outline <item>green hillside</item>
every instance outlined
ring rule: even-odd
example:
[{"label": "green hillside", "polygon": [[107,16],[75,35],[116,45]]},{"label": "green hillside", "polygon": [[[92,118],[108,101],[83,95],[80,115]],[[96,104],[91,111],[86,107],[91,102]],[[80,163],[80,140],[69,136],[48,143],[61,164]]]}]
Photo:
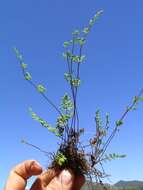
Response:
[{"label": "green hillside", "polygon": [[[136,180],[132,181],[122,181],[124,180],[120,181],[115,184],[111,186],[110,185],[106,185],[107,189],[110,190],[143,190],[143,181],[134,181]],[[96,185],[94,182],[93,185],[93,190],[104,190],[104,188],[100,185]],[[90,188],[88,184],[86,183],[81,190],[90,190]]]}]

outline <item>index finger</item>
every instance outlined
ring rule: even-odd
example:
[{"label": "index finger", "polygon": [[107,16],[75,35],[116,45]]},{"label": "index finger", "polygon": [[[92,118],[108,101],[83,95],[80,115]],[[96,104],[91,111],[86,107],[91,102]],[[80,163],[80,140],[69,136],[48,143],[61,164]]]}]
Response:
[{"label": "index finger", "polygon": [[60,171],[53,169],[48,169],[48,170],[39,176],[33,184],[30,190],[38,190],[36,189],[41,190],[42,190],[49,184],[52,179],[60,173]]},{"label": "index finger", "polygon": [[28,160],[26,161],[22,162],[24,163],[19,164],[12,169],[9,176],[5,186],[4,190],[24,190],[26,185],[27,179],[33,175],[37,175],[41,173],[42,171],[42,169],[38,162],[34,160]]}]

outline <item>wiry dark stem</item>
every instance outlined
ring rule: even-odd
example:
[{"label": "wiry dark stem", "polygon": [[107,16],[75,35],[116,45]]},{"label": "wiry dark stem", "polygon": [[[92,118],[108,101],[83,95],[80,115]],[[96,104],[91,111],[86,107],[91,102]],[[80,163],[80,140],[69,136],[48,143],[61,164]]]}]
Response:
[{"label": "wiry dark stem", "polygon": [[34,148],[47,155],[51,155],[53,153],[48,152],[44,150],[43,150],[37,146],[30,143],[24,140],[22,140],[21,143],[25,144]]},{"label": "wiry dark stem", "polygon": [[[119,128],[120,127],[116,125],[114,129],[109,137],[104,145],[103,150],[102,148],[102,152],[99,159],[102,157],[105,152],[111,141],[115,135]],[[137,103],[136,101],[133,101],[131,105],[127,108],[120,118],[120,121],[123,121],[127,115],[129,111],[131,111],[133,108]],[[143,88],[136,97],[136,98],[140,98],[143,93]]]},{"label": "wiry dark stem", "polygon": [[[40,93],[43,97],[55,110],[62,116],[62,113],[61,112],[53,102],[43,93]],[[37,85],[31,80],[26,80],[34,87],[37,91]],[[25,78],[25,71],[23,68],[22,71]]]},{"label": "wiry dark stem", "polygon": [[[77,124],[79,127],[79,121],[77,109],[76,98],[75,93],[75,89],[72,83],[73,78],[72,73],[73,75],[73,61],[71,57],[70,60],[68,56],[67,59],[68,71],[69,73],[71,78],[70,81],[70,86],[72,94],[74,108],[73,113],[71,124],[71,127],[69,128],[73,129],[74,132],[76,132],[76,128],[75,130],[76,124],[76,117],[77,119]],[[72,55],[74,54],[74,50],[75,46],[74,42],[74,38],[73,37],[72,44],[72,49],[71,51]]]}]

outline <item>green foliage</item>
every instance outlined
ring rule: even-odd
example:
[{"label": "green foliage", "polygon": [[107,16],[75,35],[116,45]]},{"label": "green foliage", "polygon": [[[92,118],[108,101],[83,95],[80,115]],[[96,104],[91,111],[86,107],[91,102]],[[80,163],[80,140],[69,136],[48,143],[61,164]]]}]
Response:
[{"label": "green foliage", "polygon": [[84,45],[86,41],[85,38],[81,37],[76,37],[78,38],[74,38],[73,41],[75,44]]},{"label": "green foliage", "polygon": [[107,135],[107,131],[105,130],[100,130],[100,136],[106,136]]},{"label": "green foliage", "polygon": [[71,99],[71,97],[66,94],[65,94],[62,99],[61,105],[61,109],[65,111],[69,111],[73,109],[73,103]]},{"label": "green foliage", "polygon": [[84,62],[86,57],[84,56],[86,55],[82,55],[81,57],[80,55],[79,63]]},{"label": "green foliage", "polygon": [[76,36],[80,34],[80,31],[79,30],[75,30],[72,34],[74,36]]},{"label": "green foliage", "polygon": [[[83,46],[85,45],[87,37],[97,19],[102,13],[102,10],[96,13],[93,18],[89,20],[88,26],[84,27],[81,31],[75,30],[72,34],[72,40],[67,41],[63,42],[64,50],[63,56],[66,62],[67,66],[67,71],[63,74],[70,88],[71,92],[71,97],[67,93],[63,96],[61,101],[60,108],[55,105],[46,95],[46,89],[43,85],[34,83],[30,74],[27,70],[27,64],[24,64],[23,57],[17,48],[14,48],[18,61],[19,60],[22,71],[25,78],[46,100],[56,111],[58,114],[56,121],[55,127],[53,127],[43,119],[30,109],[31,117],[38,122],[44,127],[48,129],[52,133],[53,133],[61,139],[59,150],[56,155],[53,163],[57,163],[52,167],[61,166],[61,169],[64,169],[63,165],[67,162],[68,163],[65,167],[71,168],[75,173],[86,174],[89,176],[95,176],[101,183],[100,179],[104,178],[106,175],[102,166],[102,162],[108,160],[112,160],[118,158],[123,158],[127,155],[112,154],[106,155],[106,150],[119,128],[123,123],[125,117],[129,111],[135,109],[138,102],[143,101],[143,97],[141,97],[142,92],[137,96],[133,100],[131,106],[127,107],[127,108],[120,118],[122,118],[116,121],[113,129],[108,136],[109,122],[109,115],[110,114],[106,113],[105,118],[105,123],[102,122],[100,110],[98,109],[95,114],[96,131],[93,137],[89,139],[88,144],[84,146],[81,141],[80,135],[84,133],[84,128],[80,128],[80,122],[77,103],[78,89],[81,83],[80,74],[80,68],[85,60],[85,55],[82,54],[83,50]],[[101,171],[98,170],[98,166],[101,167]],[[85,147],[88,147],[87,152]]]},{"label": "green foliage", "polygon": [[84,55],[80,56],[74,55],[72,57],[72,61],[76,63],[83,63],[81,62],[85,61],[85,56]]},{"label": "green foliage", "polygon": [[71,84],[75,87],[79,87],[80,83],[81,83],[80,79],[72,79]]},{"label": "green foliage", "polygon": [[73,87],[77,87],[80,86],[81,80],[76,78],[73,79],[71,74],[67,73],[64,73],[64,76],[67,82],[69,82],[69,85],[70,83]]},{"label": "green foliage", "polygon": [[90,18],[89,25],[89,26],[84,28],[82,32],[86,35],[85,36],[89,34],[91,28],[92,28],[96,21],[99,17],[99,15],[100,17],[103,12],[103,10],[101,10],[97,12],[91,20]]},{"label": "green foliage", "polygon": [[21,63],[21,65],[22,69],[26,69],[27,68],[27,64],[23,63]]},{"label": "green foliage", "polygon": [[33,119],[39,122],[42,126],[46,128],[51,132],[56,134],[56,136],[58,136],[57,131],[57,129],[52,127],[50,127],[52,126],[45,121],[45,120],[40,117],[34,112],[33,112],[31,108],[29,108],[29,111],[32,117],[32,119]]},{"label": "green foliage", "polygon": [[14,48],[14,51],[18,60],[21,62],[23,61],[23,57],[19,50],[17,49],[19,48]]},{"label": "green foliage", "polygon": [[70,51],[66,51],[68,52],[63,53],[63,56],[66,61],[67,59],[72,57],[72,53]]},{"label": "green foliage", "polygon": [[66,127],[67,125],[68,120],[71,118],[71,115],[67,114],[64,114],[62,115],[57,118],[57,122],[56,126],[57,128]]},{"label": "green foliage", "polygon": [[103,12],[103,10],[99,10],[94,16],[93,20],[94,22],[100,17]]},{"label": "green foliage", "polygon": [[72,78],[72,75],[68,73],[64,73],[64,76],[68,83],[69,82],[70,82]]},{"label": "green foliage", "polygon": [[22,54],[20,52],[17,48],[14,48],[14,51],[18,60],[20,63],[20,65],[23,71],[24,77],[27,81],[29,81],[33,78],[32,77],[30,73],[25,71],[26,68],[27,70],[27,64],[24,63]]},{"label": "green foliage", "polygon": [[97,110],[96,113],[95,118],[96,124],[99,129],[102,129],[102,123],[100,114],[100,110]]},{"label": "green foliage", "polygon": [[64,154],[63,154],[60,152],[58,152],[55,159],[58,165],[61,166],[62,166],[66,163],[67,159]]},{"label": "green foliage", "polygon": [[62,136],[66,127],[68,127],[68,122],[69,120],[72,116],[72,114],[63,114],[58,117],[57,118],[56,124],[57,134],[58,132],[57,136],[60,135],[58,136]]},{"label": "green foliage", "polygon": [[72,42],[65,41],[63,44],[63,45],[66,49],[71,43]]},{"label": "green foliage", "polygon": [[94,24],[94,20],[92,19],[90,19],[89,24],[89,25],[91,28]]},{"label": "green foliage", "polygon": [[28,79],[28,81],[32,79],[31,74],[29,72],[25,72],[24,76],[27,81]]},{"label": "green foliage", "polygon": [[143,101],[143,97],[134,97],[132,101],[134,104],[139,103],[137,102]]},{"label": "green foliage", "polygon": [[124,158],[128,155],[123,154],[119,154],[113,153],[105,156],[105,160],[110,160],[108,161],[115,159],[122,158]]},{"label": "green foliage", "polygon": [[116,124],[117,127],[123,125],[123,121],[122,120],[118,120],[117,119]]},{"label": "green foliage", "polygon": [[134,106],[130,107],[131,112],[132,111],[134,111],[138,108],[135,106]]},{"label": "green foliage", "polygon": [[37,87],[38,92],[43,93],[47,92],[46,91],[46,88],[42,85],[40,83]]},{"label": "green foliage", "polygon": [[88,34],[90,31],[91,30],[87,27],[83,29],[83,33],[85,34]]}]

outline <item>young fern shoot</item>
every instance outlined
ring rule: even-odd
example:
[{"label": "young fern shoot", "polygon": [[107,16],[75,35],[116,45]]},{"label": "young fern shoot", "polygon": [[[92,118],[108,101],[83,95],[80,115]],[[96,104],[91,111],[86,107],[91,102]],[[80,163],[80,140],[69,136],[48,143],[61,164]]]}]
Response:
[{"label": "young fern shoot", "polygon": [[[26,81],[30,83],[53,108],[58,114],[55,126],[51,126],[49,123],[39,116],[30,108],[30,112],[33,119],[40,123],[43,127],[47,128],[50,132],[55,134],[59,138],[60,144],[58,149],[56,153],[52,155],[52,162],[49,168],[54,168],[58,170],[66,169],[70,169],[77,175],[84,175],[88,178],[92,179],[93,178],[101,185],[105,188],[102,182],[102,178],[109,176],[105,172],[103,167],[103,163],[108,160],[119,158],[123,158],[127,155],[122,155],[114,153],[107,155],[106,151],[110,143],[123,124],[125,118],[130,111],[134,110],[139,102],[143,100],[143,90],[141,90],[139,94],[135,96],[131,104],[126,108],[124,112],[119,119],[115,122],[115,126],[112,127],[111,133],[109,133],[110,124],[108,112],[105,117],[105,123],[103,124],[101,117],[100,110],[97,110],[95,116],[95,122],[96,128],[95,133],[91,139],[89,139],[89,143],[85,145],[80,141],[80,137],[84,132],[84,128],[80,128],[80,122],[77,98],[78,94],[79,86],[81,85],[80,70],[81,66],[86,60],[85,55],[82,54],[89,33],[99,17],[104,12],[100,9],[89,22],[87,26],[82,31],[76,30],[72,33],[72,40],[65,41],[63,45],[64,47],[64,51],[63,56],[67,66],[67,70],[64,74],[65,79],[69,86],[71,94],[65,93],[61,101],[60,108],[58,108],[51,99],[47,96],[46,89],[42,84],[36,84],[33,80],[32,76],[27,70],[27,66],[24,62],[23,57],[18,49],[14,48],[16,55],[21,67],[23,75]],[[39,150],[43,152],[40,148],[24,141],[24,143],[30,145]]]}]

